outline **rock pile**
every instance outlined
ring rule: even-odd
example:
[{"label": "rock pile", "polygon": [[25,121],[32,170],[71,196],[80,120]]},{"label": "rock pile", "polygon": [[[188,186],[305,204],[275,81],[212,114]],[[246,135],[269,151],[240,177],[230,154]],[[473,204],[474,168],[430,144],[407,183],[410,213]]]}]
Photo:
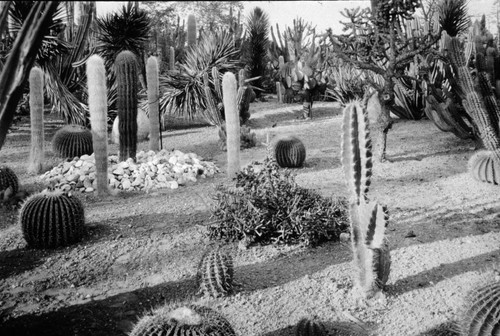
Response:
[{"label": "rock pile", "polygon": [[[220,171],[213,162],[205,161],[195,153],[184,153],[178,150],[170,151],[162,150],[157,153],[153,151],[146,152],[142,151],[137,153],[136,161],[130,159],[118,163],[118,156],[114,155],[108,157],[108,180],[111,188],[129,191],[137,190],[148,191],[163,188],[175,189],[189,181],[195,182],[200,178],[210,177]],[[41,180],[52,188],[60,189],[66,191],[74,190],[84,192],[93,192],[96,186],[95,176],[96,172],[94,154],[74,158],[70,161],[63,162],[41,176]]]}]

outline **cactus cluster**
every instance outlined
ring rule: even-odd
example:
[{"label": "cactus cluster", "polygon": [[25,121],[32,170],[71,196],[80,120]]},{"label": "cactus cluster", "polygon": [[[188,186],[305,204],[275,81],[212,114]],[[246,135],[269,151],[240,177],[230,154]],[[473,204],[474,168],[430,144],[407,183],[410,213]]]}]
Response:
[{"label": "cactus cluster", "polygon": [[302,166],[305,160],[306,156],[306,149],[302,141],[298,138],[294,136],[286,136],[277,140],[277,141],[274,147],[274,152],[276,161],[280,167],[287,168],[297,168]]},{"label": "cactus cluster", "polygon": [[140,320],[134,327],[128,336],[156,336],[160,335],[179,336],[235,336],[236,334],[233,328],[226,318],[219,313],[205,306],[194,305],[180,306],[177,309],[169,310],[165,307],[160,308],[151,315],[147,315]]},{"label": "cactus cluster", "polygon": [[294,336],[324,336],[329,335],[325,325],[316,317],[311,318],[303,318],[296,324]]},{"label": "cactus cluster", "polygon": [[13,170],[6,166],[0,166],[0,201],[5,200],[13,196],[18,192],[19,188],[19,182],[17,176]]},{"label": "cactus cluster", "polygon": [[20,209],[19,220],[23,235],[29,247],[34,248],[49,249],[67,246],[73,243],[79,242],[84,233],[85,227],[84,207],[81,201],[77,198],[68,193],[60,191],[49,191],[47,190],[40,193],[34,194],[27,199]]},{"label": "cactus cluster", "polygon": [[390,271],[390,252],[385,232],[389,217],[387,208],[374,201],[368,201],[367,194],[371,179],[372,160],[371,145],[368,128],[368,121],[365,108],[358,100],[348,104],[343,111],[342,138],[342,164],[347,186],[350,193],[350,209],[351,239],[354,256],[354,263],[356,267],[356,285],[366,299],[373,297],[383,288],[388,279]]},{"label": "cactus cluster", "polygon": [[198,267],[198,280],[200,289],[200,293],[206,296],[213,297],[225,296],[231,294],[233,291],[233,279],[234,275],[233,262],[231,255],[228,254],[219,249],[215,249],[207,252],[202,258]]},{"label": "cactus cluster", "polygon": [[55,133],[52,139],[52,147],[54,154],[60,157],[69,158],[79,157],[86,154],[89,155],[93,153],[93,143],[91,131],[84,127],[79,125],[70,124],[62,127]]}]

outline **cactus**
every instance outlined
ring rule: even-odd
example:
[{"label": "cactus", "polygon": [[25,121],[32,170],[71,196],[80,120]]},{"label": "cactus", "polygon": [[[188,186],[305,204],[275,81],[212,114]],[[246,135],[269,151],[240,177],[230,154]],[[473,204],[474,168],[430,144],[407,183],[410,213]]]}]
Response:
[{"label": "cactus", "polygon": [[316,317],[310,318],[312,319],[306,318],[302,318],[297,324],[295,330],[295,336],[327,336],[328,334],[325,325]]},{"label": "cactus", "polygon": [[93,55],[87,60],[86,69],[86,73],[88,81],[88,102],[92,131],[93,150],[94,148],[96,171],[96,193],[99,195],[104,195],[109,193],[108,174],[108,151],[107,146],[108,142],[107,135],[107,98],[106,77],[104,61],[99,55]]},{"label": "cactus", "polygon": [[196,30],[197,32],[196,25],[196,19],[194,15],[190,14],[187,19],[187,37],[188,47],[193,48],[196,44]]},{"label": "cactus", "polygon": [[390,253],[387,240],[385,236],[385,229],[388,223],[388,211],[386,207],[380,205],[376,202],[369,202],[367,198],[370,183],[372,164],[371,141],[369,137],[367,114],[358,100],[348,104],[343,111],[342,140],[342,164],[348,190],[350,194],[350,216],[351,240],[354,256],[354,263],[356,267],[356,286],[362,293],[366,299],[373,297],[383,288],[388,279],[390,271]]},{"label": "cactus", "polygon": [[230,72],[226,72],[223,77],[222,83],[223,91],[223,101],[227,130],[227,158],[228,162],[227,169],[227,174],[229,178],[233,178],[240,169],[240,120],[237,107],[237,84],[235,76]]},{"label": "cactus", "polygon": [[8,199],[17,194],[19,187],[19,182],[17,176],[13,170],[6,166],[0,166],[0,201]]},{"label": "cactus", "polygon": [[170,47],[169,60],[169,70],[173,71],[174,69],[175,71],[175,49],[174,47]]},{"label": "cactus", "polygon": [[155,311],[153,315],[145,315],[135,326],[128,336],[154,336],[158,335],[181,336],[237,336],[230,323],[219,313],[207,307],[206,306],[192,305],[182,306],[172,310],[168,310],[168,307],[163,307]]},{"label": "cactus", "polygon": [[198,278],[201,294],[211,297],[225,296],[231,294],[233,290],[233,276],[234,274],[232,257],[228,254],[223,252],[219,249],[211,250],[203,256],[198,267]]},{"label": "cactus", "polygon": [[48,249],[66,246],[79,241],[82,237],[84,233],[85,227],[84,209],[81,201],[70,194],[58,190],[54,191],[45,191],[30,196],[21,207],[19,217],[19,221],[23,235],[29,247],[34,248]]},{"label": "cactus", "polygon": [[138,76],[138,65],[136,57],[131,51],[122,51],[117,56],[115,62],[117,86],[117,107],[119,119],[118,130],[119,128],[119,160],[124,161],[129,158],[135,159],[137,147],[137,108],[138,99],[137,94],[138,90],[137,86]]},{"label": "cactus", "polygon": [[52,146],[54,154],[63,158],[70,158],[79,157],[85,154],[89,155],[93,153],[92,135],[91,131],[84,127],[79,125],[66,125],[58,130],[54,135],[52,139]]},{"label": "cactus", "polygon": [[491,155],[491,152],[482,150],[484,151],[479,151],[472,156],[469,161],[469,170],[472,174],[473,178],[479,181],[493,184],[497,185],[500,184],[500,161]]},{"label": "cactus", "polygon": [[276,161],[280,167],[287,168],[297,168],[302,166],[305,160],[306,156],[306,150],[304,145],[302,141],[296,137],[292,136],[286,136],[278,139],[274,148],[274,152]]},{"label": "cactus", "polygon": [[500,329],[500,282],[492,282],[470,292],[468,296],[468,303],[463,311],[460,319],[458,323],[459,334],[462,336],[492,336],[499,335]]},{"label": "cactus", "polygon": [[43,99],[43,71],[38,67],[33,67],[29,74],[30,91],[29,98],[31,127],[31,147],[28,168],[28,172],[38,174],[42,172],[44,155],[44,133],[43,110],[44,106]]},{"label": "cactus", "polygon": [[146,72],[147,78],[148,96],[149,110],[150,132],[149,149],[157,152],[160,148],[160,126],[159,103],[159,88],[158,71],[159,71],[157,58],[153,56],[150,56],[147,61]]},{"label": "cactus", "polygon": [[276,89],[278,101],[279,103],[283,103],[282,86],[281,82],[277,81],[276,84]]}]

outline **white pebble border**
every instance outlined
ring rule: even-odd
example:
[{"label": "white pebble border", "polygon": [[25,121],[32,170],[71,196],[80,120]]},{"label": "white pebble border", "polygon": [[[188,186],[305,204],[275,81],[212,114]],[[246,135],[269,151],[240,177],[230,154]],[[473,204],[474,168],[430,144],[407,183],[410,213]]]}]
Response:
[{"label": "white pebble border", "polygon": [[[118,163],[118,156],[114,155],[108,157],[108,180],[110,188],[128,191],[148,191],[164,188],[176,189],[180,186],[185,185],[187,181],[195,182],[200,178],[210,177],[219,172],[218,168],[213,162],[205,161],[195,153],[184,153],[178,150],[169,151],[163,149],[157,153],[153,151],[146,152],[142,151],[137,153],[135,162],[131,159]],[[53,188],[68,191],[93,192],[96,187],[95,174],[96,174],[94,154],[74,158],[70,161],[63,162],[49,171],[40,176],[40,180]]]}]

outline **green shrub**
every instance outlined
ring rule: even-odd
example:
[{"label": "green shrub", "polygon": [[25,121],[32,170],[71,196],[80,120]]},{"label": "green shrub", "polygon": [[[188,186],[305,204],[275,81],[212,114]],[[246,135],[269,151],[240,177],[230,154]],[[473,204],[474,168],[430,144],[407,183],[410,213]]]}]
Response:
[{"label": "green shrub", "polygon": [[328,240],[338,240],[340,233],[348,230],[348,224],[347,201],[343,198],[326,198],[311,190],[300,187],[289,170],[281,169],[273,158],[267,157],[263,163],[255,162],[238,173],[236,177],[236,186],[217,185],[213,198],[216,203],[212,210],[212,216],[215,220],[209,227],[209,238],[214,239],[220,239],[228,241],[240,240],[246,237],[255,243],[266,244],[291,244],[300,242],[308,246],[313,246]]}]

